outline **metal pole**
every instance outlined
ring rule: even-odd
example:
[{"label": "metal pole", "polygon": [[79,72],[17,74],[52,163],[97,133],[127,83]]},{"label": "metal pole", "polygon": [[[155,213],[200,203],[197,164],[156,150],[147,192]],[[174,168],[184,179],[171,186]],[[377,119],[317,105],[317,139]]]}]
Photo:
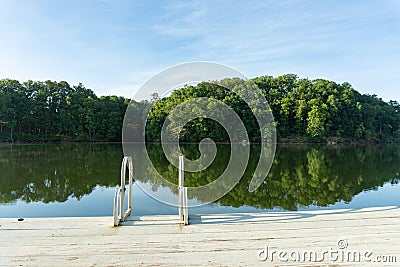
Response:
[{"label": "metal pole", "polygon": [[183,193],[184,183],[184,156],[180,155],[182,156],[179,156],[179,165],[178,184],[178,193],[179,191],[178,200],[178,208],[180,221],[184,221],[183,204]]},{"label": "metal pole", "polygon": [[126,157],[125,157],[122,162],[121,171],[121,181],[120,198],[120,220],[123,221],[124,221],[124,208],[125,190],[126,190],[125,185],[126,164],[127,159]]},{"label": "metal pole", "polygon": [[114,226],[118,226],[119,225],[118,210],[118,204],[119,192],[119,188],[117,188],[115,193],[114,200],[113,218],[114,223],[113,221]]},{"label": "metal pole", "polygon": [[129,170],[129,184],[128,207],[129,211],[133,210],[132,209],[132,199],[133,181],[133,162],[131,157],[128,158]]},{"label": "metal pole", "polygon": [[183,219],[184,225],[188,225],[189,223],[188,217],[189,219],[188,210],[188,200],[187,191],[187,187],[184,187],[183,202],[184,203],[183,207],[184,221]]}]

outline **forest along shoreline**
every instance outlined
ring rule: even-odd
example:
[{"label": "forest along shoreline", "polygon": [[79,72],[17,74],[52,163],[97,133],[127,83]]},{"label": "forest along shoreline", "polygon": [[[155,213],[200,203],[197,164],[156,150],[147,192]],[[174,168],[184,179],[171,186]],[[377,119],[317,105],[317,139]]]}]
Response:
[{"label": "forest along shoreline", "polygon": [[[161,143],[161,128],[166,117],[176,106],[192,98],[201,97],[214,98],[230,106],[239,116],[244,123],[249,137],[248,143],[255,144],[260,142],[260,132],[254,115],[248,106],[238,95],[226,88],[234,86],[244,90],[255,83],[268,102],[274,117],[277,134],[277,142],[285,144],[365,144],[400,143],[400,120],[399,103],[395,101],[384,102],[379,96],[358,93],[348,82],[338,83],[322,79],[311,80],[297,77],[294,73],[280,76],[260,76],[245,82],[237,78],[218,81],[218,83],[202,82],[195,86],[185,86],[178,90],[173,91],[169,97],[161,98],[155,93],[150,100],[136,102],[121,96],[96,96],[94,92],[81,84],[72,86],[64,81],[33,81],[21,82],[10,79],[0,80],[0,143],[47,143],[92,142],[122,142],[122,127],[126,109],[130,105],[139,116],[137,125],[146,125],[146,141],[152,143]],[[229,137],[220,124],[205,118],[200,118],[188,122],[178,136],[181,143],[197,143],[205,138],[210,138],[217,143],[229,143]],[[138,132],[144,131],[138,126],[134,126]]]},{"label": "forest along shoreline", "polygon": [[[400,142],[387,142],[379,140],[347,140],[335,139],[335,141],[330,140],[316,141],[310,141],[307,139],[296,138],[294,139],[282,138],[275,143],[278,145],[340,145],[373,145],[400,144]],[[91,141],[61,140],[47,140],[35,141],[25,140],[7,141],[1,140],[0,144],[18,145],[51,144],[122,144],[122,141],[101,141],[97,140]],[[199,142],[180,142],[180,144],[186,145],[199,144]],[[215,144],[220,145],[227,145],[232,143],[230,142],[214,142]],[[260,142],[254,142],[245,144],[239,143],[237,144],[248,145],[260,145]],[[146,144],[161,144],[161,142],[146,142]]]}]

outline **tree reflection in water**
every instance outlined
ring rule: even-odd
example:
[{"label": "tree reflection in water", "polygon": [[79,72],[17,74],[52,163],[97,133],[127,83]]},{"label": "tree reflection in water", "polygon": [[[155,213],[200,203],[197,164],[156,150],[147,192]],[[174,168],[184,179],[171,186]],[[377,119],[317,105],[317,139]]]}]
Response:
[{"label": "tree reflection in water", "polygon": [[[340,201],[350,202],[354,196],[365,190],[374,190],[386,183],[398,184],[399,180],[400,146],[340,146],[294,145],[278,146],[272,168],[264,183],[253,193],[248,193],[248,186],[258,160],[259,150],[257,145],[252,145],[250,160],[244,176],[232,191],[218,201],[221,205],[237,207],[245,205],[265,209],[280,207],[286,210],[292,210],[312,205],[327,206]],[[120,144],[59,144],[55,145],[0,145],[0,203],[12,203],[19,199],[28,202],[64,202],[70,197],[80,198],[91,193],[97,185],[112,187],[119,183],[119,170],[123,154]],[[217,145],[218,150],[216,158],[210,167],[201,172],[185,174],[185,185],[191,187],[209,183],[223,172],[229,160],[230,150],[228,145]],[[148,152],[153,164],[159,173],[169,181],[177,184],[178,171],[166,160],[160,145],[148,145]],[[153,175],[142,159],[134,156],[135,178],[143,182],[151,181],[153,191],[166,184],[161,180],[148,179]],[[183,145],[182,150],[187,158],[194,159],[200,156],[197,145]],[[171,191],[177,194],[177,188],[173,187]],[[201,196],[191,196],[201,201]]]}]

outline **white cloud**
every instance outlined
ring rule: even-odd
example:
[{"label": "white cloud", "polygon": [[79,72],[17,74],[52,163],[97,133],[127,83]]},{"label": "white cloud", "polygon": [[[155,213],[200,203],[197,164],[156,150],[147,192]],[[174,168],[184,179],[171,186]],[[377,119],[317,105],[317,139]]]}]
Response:
[{"label": "white cloud", "polygon": [[400,93],[392,89],[396,86],[395,78],[399,72],[400,53],[398,52],[400,20],[399,2],[349,1],[344,2],[330,1],[207,1],[196,2],[178,1],[159,3],[132,1],[113,1],[105,0],[94,4],[89,1],[75,2],[55,2],[47,0],[22,1],[2,1],[0,12],[0,34],[6,38],[0,38],[0,78],[10,77],[23,80],[30,79],[63,79],[71,83],[82,82],[101,94],[122,94],[131,98],[131,88],[140,86],[150,76],[166,67],[182,62],[204,60],[220,62],[236,67],[250,77],[262,74],[281,74],[290,72],[309,77],[323,76],[328,79],[350,80],[359,89],[381,87],[373,89],[400,100]]}]

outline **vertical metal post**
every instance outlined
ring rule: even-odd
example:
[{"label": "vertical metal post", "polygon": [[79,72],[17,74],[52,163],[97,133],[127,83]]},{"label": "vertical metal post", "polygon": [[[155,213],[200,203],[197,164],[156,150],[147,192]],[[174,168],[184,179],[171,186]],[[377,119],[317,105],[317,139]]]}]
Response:
[{"label": "vertical metal post", "polygon": [[184,221],[183,219],[184,225],[188,225],[189,223],[188,217],[189,219],[188,210],[188,200],[187,191],[187,187],[184,187],[183,201],[184,203],[183,207],[183,211]]},{"label": "vertical metal post", "polygon": [[184,182],[184,156],[179,156],[179,165],[178,184],[178,208],[180,221],[183,222],[184,220],[183,215],[184,217],[183,209],[184,201],[183,203],[184,198],[183,194]]},{"label": "vertical metal post", "polygon": [[188,202],[187,191],[187,187],[184,187],[184,156],[179,156],[179,166],[178,187],[178,193],[179,191],[178,200],[178,208],[180,221],[185,225],[189,225],[188,218]]},{"label": "vertical metal post", "polygon": [[125,185],[126,164],[127,159],[126,157],[125,157],[122,162],[121,171],[121,180],[120,197],[120,220],[123,221],[124,221],[124,208],[125,190],[126,190]]},{"label": "vertical metal post", "polygon": [[119,188],[117,188],[115,193],[114,200],[113,217],[113,219],[114,223],[113,221],[114,226],[118,226],[119,225],[118,210],[118,206],[119,192]]},{"label": "vertical metal post", "polygon": [[133,181],[133,163],[131,158],[130,157],[128,161],[129,167],[129,186],[128,203],[128,209],[129,213],[131,212],[132,208],[132,199]]}]

